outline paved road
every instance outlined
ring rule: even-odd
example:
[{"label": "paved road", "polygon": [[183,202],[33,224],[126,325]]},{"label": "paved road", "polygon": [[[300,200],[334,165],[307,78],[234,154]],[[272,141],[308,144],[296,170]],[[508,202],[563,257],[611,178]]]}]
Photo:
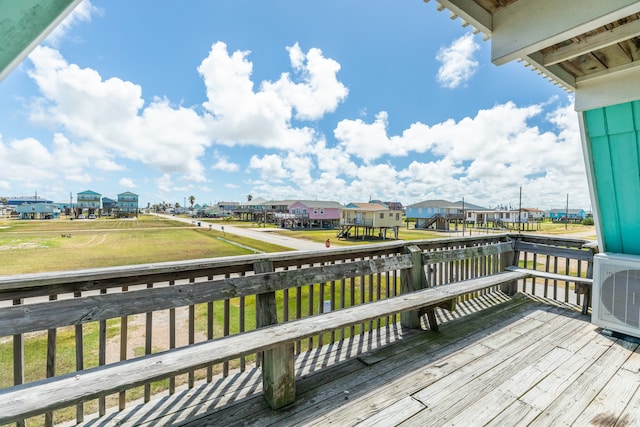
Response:
[{"label": "paved road", "polygon": [[[236,227],[222,223],[212,222],[202,222],[201,227],[208,228],[210,224],[212,228],[218,231],[224,231],[225,234],[232,234],[270,243],[298,250],[318,250],[326,248],[324,244],[285,236],[267,231],[272,229],[256,229]],[[164,218],[189,224],[197,223],[199,219],[183,218],[177,216],[158,214],[153,214]]]}]

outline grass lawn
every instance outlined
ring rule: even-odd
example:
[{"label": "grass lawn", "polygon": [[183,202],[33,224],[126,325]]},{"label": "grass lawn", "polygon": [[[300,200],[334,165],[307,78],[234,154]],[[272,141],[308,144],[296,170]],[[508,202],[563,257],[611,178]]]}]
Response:
[{"label": "grass lawn", "polygon": [[[222,232],[191,227],[187,224],[151,216],[141,216],[139,220],[131,219],[122,220],[112,219],[84,220],[23,221],[13,220],[0,222],[0,274],[4,275],[93,268],[160,262],[251,254],[256,252],[222,240]],[[287,251],[291,249],[233,235],[234,242],[265,252]]]}]

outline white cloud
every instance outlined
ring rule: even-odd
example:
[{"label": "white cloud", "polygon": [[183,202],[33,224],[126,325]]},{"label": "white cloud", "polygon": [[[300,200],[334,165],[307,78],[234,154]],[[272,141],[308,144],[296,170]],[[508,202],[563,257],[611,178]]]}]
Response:
[{"label": "white cloud", "polygon": [[112,160],[106,159],[102,159],[98,160],[93,163],[94,167],[100,170],[107,171],[121,171],[125,169],[122,165],[119,164]]},{"label": "white cloud", "polygon": [[254,91],[254,84],[251,78],[253,64],[247,59],[249,51],[236,51],[229,55],[225,42],[218,42],[213,44],[208,56],[202,62],[198,68],[207,88],[207,101],[203,103],[204,108],[212,115],[208,123],[211,134],[217,142],[231,146],[240,145],[252,145],[267,148],[302,151],[306,150],[313,141],[315,133],[310,127],[295,127],[291,125],[294,109],[297,111],[296,118],[303,120],[318,119],[324,114],[335,110],[338,103],[343,100],[347,93],[346,88],[335,78],[340,66],[334,61],[323,57],[319,49],[311,49],[306,56],[297,45],[289,49],[292,66],[302,75],[302,83],[291,82],[288,74],[284,74],[274,83],[266,81],[261,84],[259,90]]},{"label": "white cloud", "polygon": [[133,179],[125,177],[119,179],[118,184],[122,187],[129,188],[127,189],[132,189],[137,188],[137,186],[134,181]]},{"label": "white cloud", "polygon": [[334,131],[335,137],[346,152],[365,161],[370,162],[386,155],[395,156],[404,156],[413,151],[421,153],[427,151],[433,143],[425,136],[430,129],[421,123],[414,123],[399,136],[387,136],[388,114],[384,111],[377,114],[374,123],[368,124],[359,119],[353,120],[341,120]]},{"label": "white cloud", "polygon": [[302,81],[298,83],[293,81],[288,73],[283,73],[280,79],[274,83],[264,82],[261,89],[267,92],[274,90],[297,111],[296,118],[300,120],[317,120],[327,113],[335,111],[339,103],[345,99],[349,91],[337,78],[337,73],[340,69],[340,64],[331,59],[324,58],[320,49],[311,48],[305,56],[297,42],[296,42],[293,46],[287,48],[292,66]]},{"label": "white cloud", "polygon": [[75,8],[47,37],[44,42],[52,46],[56,46],[64,39],[71,28],[80,22],[90,22],[94,14],[100,14],[101,10],[93,5],[90,0],[85,0],[78,4]]},{"label": "white cloud", "polygon": [[54,159],[45,146],[39,141],[33,138],[29,138],[18,140],[13,140],[6,143],[0,137],[0,168],[4,177],[11,177],[11,180],[18,181],[22,183],[26,183],[51,180],[56,178],[55,169],[42,166],[49,166],[54,163]]},{"label": "white cloud", "polygon": [[104,79],[94,70],[67,63],[58,51],[44,46],[34,50],[30,57],[35,67],[28,72],[38,85],[44,98],[39,99],[31,117],[34,122],[59,129],[85,147],[107,158],[103,163],[108,171],[113,169],[113,160],[115,156],[138,161],[151,166],[164,173],[178,173],[193,181],[204,181],[204,169],[199,159],[210,144],[204,120],[193,109],[171,106],[167,99],[154,99],[145,109],[141,86],[116,78]]},{"label": "white cloud", "polygon": [[453,89],[465,84],[475,73],[479,65],[472,55],[481,47],[475,41],[472,33],[469,33],[453,41],[450,46],[440,49],[435,59],[441,63],[436,79],[443,86],[447,88]]},{"label": "white cloud", "polygon": [[168,174],[164,174],[154,180],[159,190],[164,193],[168,193],[172,191],[173,187],[173,182],[170,175]]},{"label": "white cloud", "polygon": [[263,180],[281,182],[290,175],[285,168],[282,159],[277,154],[270,154],[262,157],[252,156],[249,163],[250,168],[258,171]]},{"label": "white cloud", "polygon": [[239,169],[238,163],[230,162],[228,156],[224,156],[220,154],[217,150],[214,154],[214,159],[217,161],[212,165],[212,169],[216,170],[220,170],[226,172],[237,172]]},{"label": "white cloud", "polygon": [[[298,118],[319,118],[323,114],[334,110],[347,94],[347,90],[335,77],[340,68],[337,62],[323,57],[320,50],[312,49],[305,54],[297,44],[288,48],[292,66],[301,79],[294,83],[285,72],[276,83],[263,82],[260,89],[254,93],[251,77],[252,64],[247,60],[248,52],[238,51],[228,54],[224,43],[215,43],[198,69],[205,83],[208,99],[203,105],[208,112],[199,115],[195,109],[172,105],[168,99],[157,97],[145,103],[140,85],[114,77],[105,78],[95,70],[68,63],[58,51],[47,46],[35,48],[30,57],[34,67],[27,72],[38,86],[41,96],[32,100],[30,115],[32,123],[55,131],[57,140],[54,145],[66,175],[74,178],[86,176],[86,169],[108,171],[123,170],[120,159],[140,162],[157,170],[165,176],[177,175],[177,179],[202,183],[206,182],[206,171],[202,164],[206,149],[216,142],[232,146],[250,144],[257,146],[286,150],[291,153],[307,151],[318,136],[312,128],[291,126],[291,119],[295,110]],[[234,172],[240,167],[222,156],[211,166],[215,169]],[[289,167],[301,181],[310,182],[310,176],[301,169]],[[259,166],[273,176],[281,176],[283,172],[273,173],[267,156]],[[47,154],[47,149],[40,144],[42,149],[33,153]],[[160,191],[166,191],[170,186],[160,183]],[[292,155],[289,164],[301,158]]]}]

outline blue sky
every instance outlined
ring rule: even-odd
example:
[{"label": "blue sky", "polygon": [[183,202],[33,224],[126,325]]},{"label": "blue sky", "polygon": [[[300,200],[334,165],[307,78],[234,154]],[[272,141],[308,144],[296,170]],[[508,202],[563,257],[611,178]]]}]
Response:
[{"label": "blue sky", "polygon": [[590,209],[578,124],[572,96],[517,62],[496,68],[490,61],[490,43],[436,9],[436,2],[363,0],[319,2],[191,0],[185,3],[162,0],[85,0],[54,33],[0,84],[0,196],[39,195],[57,201],[69,201],[69,195],[90,189],[110,198],[128,190],[140,195],[141,204],[182,203],[192,194],[200,204],[253,198],[334,200],[343,203],[376,199],[399,201],[406,205],[429,199],[465,200],[482,206],[517,205],[521,186],[524,206],[546,209],[564,207],[568,193],[571,208]]}]

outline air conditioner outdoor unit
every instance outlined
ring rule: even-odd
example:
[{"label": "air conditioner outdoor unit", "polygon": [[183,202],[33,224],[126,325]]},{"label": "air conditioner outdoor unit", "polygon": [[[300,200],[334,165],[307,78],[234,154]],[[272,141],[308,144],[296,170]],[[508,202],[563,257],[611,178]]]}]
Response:
[{"label": "air conditioner outdoor unit", "polygon": [[640,338],[640,256],[610,253],[603,253],[594,255],[594,272],[592,310],[592,323],[607,329]]}]

